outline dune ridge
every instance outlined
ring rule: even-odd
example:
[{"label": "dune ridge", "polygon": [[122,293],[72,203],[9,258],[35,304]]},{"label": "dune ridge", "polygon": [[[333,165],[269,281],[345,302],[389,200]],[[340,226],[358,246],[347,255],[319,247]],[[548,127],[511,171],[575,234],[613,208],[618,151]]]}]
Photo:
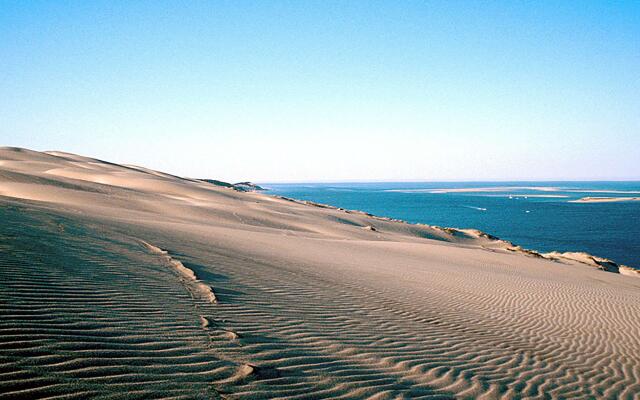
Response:
[{"label": "dune ridge", "polygon": [[175,269],[184,280],[188,288],[193,292],[197,293],[210,303],[217,303],[217,299],[211,287],[198,279],[194,271],[184,266],[182,262],[174,259],[169,253],[169,252],[158,247],[141,240],[142,245],[153,253],[162,256],[165,261]]},{"label": "dune ridge", "polygon": [[[315,206],[254,192],[240,192],[199,181],[74,155],[5,148],[0,151],[0,398],[172,398],[398,399],[640,398],[640,280],[601,270],[603,259],[578,254],[553,255],[557,262],[522,250],[510,250],[511,244],[480,231],[414,225],[360,212]],[[207,285],[218,302],[211,302],[195,284]]]}]

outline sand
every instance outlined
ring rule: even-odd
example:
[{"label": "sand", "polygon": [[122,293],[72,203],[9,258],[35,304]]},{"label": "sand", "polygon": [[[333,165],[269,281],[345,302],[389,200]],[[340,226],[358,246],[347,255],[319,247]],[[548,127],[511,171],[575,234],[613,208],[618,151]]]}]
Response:
[{"label": "sand", "polygon": [[636,201],[640,201],[640,197],[584,197],[579,199],[570,201],[568,202],[577,203],[602,203],[619,202]]},{"label": "sand", "polygon": [[462,188],[450,188],[428,189],[393,189],[388,191],[415,192],[427,192],[435,194],[460,193],[471,193],[494,192],[508,192],[520,190],[524,190],[548,192],[554,192],[560,190],[559,188],[555,187],[531,186],[497,186],[495,187]]},{"label": "sand", "polygon": [[415,225],[322,205],[232,189],[136,167],[118,165],[66,153],[45,153],[2,147],[0,159],[0,398],[285,398],[289,399],[344,398],[640,398],[640,279],[620,273],[599,258],[579,253],[539,255],[479,231]]}]

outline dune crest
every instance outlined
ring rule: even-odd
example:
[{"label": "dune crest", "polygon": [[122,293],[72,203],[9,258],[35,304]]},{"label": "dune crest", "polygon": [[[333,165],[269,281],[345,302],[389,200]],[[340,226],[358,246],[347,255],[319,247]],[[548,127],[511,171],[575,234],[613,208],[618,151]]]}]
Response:
[{"label": "dune crest", "polygon": [[163,257],[164,261],[174,268],[178,273],[186,282],[187,286],[192,289],[193,292],[196,293],[206,300],[211,303],[217,303],[218,301],[211,287],[198,279],[195,273],[192,269],[185,267],[183,263],[173,258],[169,253],[169,252],[158,247],[141,240],[141,243],[150,251]]}]

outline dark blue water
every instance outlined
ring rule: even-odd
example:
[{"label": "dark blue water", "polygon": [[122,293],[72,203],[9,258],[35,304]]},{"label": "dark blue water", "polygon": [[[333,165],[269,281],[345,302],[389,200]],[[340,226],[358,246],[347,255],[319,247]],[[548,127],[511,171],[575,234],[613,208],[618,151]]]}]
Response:
[{"label": "dark blue water", "polygon": [[[545,182],[401,183],[388,183],[281,184],[262,184],[275,194],[332,205],[348,209],[355,209],[408,221],[443,226],[463,228],[476,228],[530,249],[541,251],[583,251],[640,269],[640,201],[633,201],[609,203],[572,203],[568,201],[586,197],[640,197],[640,182]],[[475,189],[481,190],[468,192],[450,191],[445,189]]]}]

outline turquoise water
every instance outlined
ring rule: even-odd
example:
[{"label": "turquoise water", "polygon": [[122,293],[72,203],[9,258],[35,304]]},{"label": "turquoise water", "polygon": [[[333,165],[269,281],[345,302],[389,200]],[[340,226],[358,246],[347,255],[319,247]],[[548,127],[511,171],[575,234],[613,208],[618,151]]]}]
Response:
[{"label": "turquoise water", "polygon": [[464,228],[476,228],[513,242],[526,248],[542,251],[583,251],[640,269],[640,201],[633,201],[609,203],[573,203],[569,201],[587,197],[640,197],[640,182],[488,182],[456,183],[394,182],[388,183],[263,184],[272,193],[303,200],[309,200],[345,208],[361,210],[378,215],[434,225]]}]

